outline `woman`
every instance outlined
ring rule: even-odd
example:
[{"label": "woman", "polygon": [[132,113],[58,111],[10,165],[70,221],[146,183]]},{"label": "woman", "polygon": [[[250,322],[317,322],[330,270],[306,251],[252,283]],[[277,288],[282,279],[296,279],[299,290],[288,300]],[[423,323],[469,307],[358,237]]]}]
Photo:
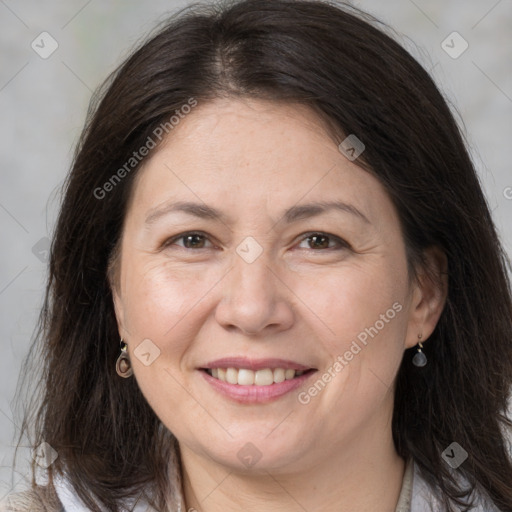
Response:
[{"label": "woman", "polygon": [[512,464],[506,447],[511,424],[506,415],[512,380],[512,302],[505,258],[473,166],[451,112],[429,76],[409,54],[361,12],[320,1],[248,0],[215,6],[194,6],[168,22],[119,68],[92,109],[70,173],[52,247],[46,302],[41,319],[43,401],[36,411],[33,443],[47,468],[48,483],[9,497],[11,505],[21,510],[296,511],[512,511]]}]

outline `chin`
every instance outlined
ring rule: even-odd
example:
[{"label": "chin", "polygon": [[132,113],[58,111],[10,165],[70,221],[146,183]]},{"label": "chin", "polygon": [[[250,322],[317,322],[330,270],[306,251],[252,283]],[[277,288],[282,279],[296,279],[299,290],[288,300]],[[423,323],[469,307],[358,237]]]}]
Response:
[{"label": "chin", "polygon": [[234,472],[256,473],[280,470],[296,467],[301,457],[302,450],[298,452],[297,448],[302,443],[287,436],[285,444],[277,439],[272,441],[261,435],[253,436],[249,435],[221,442],[213,442],[214,450],[212,450],[212,445],[205,445],[200,450],[210,459]]}]

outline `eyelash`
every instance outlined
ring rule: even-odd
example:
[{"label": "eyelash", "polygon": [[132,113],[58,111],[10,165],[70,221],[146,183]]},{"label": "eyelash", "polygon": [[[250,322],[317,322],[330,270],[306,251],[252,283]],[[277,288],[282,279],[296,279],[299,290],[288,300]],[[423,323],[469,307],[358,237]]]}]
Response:
[{"label": "eyelash", "polygon": [[[351,246],[344,240],[337,236],[328,233],[322,232],[315,232],[310,232],[304,233],[302,239],[301,237],[300,242],[316,236],[326,237],[335,241],[340,246],[338,249],[334,248],[330,248],[324,249],[329,251],[336,250],[351,249]],[[189,232],[185,232],[168,239],[164,243],[162,248],[167,248],[172,245],[173,245],[175,241],[182,239],[188,236],[201,236],[207,238],[209,237],[205,233],[198,231],[193,231]],[[181,248],[187,250],[192,250],[210,249],[208,248],[202,247],[198,249],[184,247],[178,246]],[[320,249],[311,249],[311,248],[307,250],[316,252],[323,251]]]}]

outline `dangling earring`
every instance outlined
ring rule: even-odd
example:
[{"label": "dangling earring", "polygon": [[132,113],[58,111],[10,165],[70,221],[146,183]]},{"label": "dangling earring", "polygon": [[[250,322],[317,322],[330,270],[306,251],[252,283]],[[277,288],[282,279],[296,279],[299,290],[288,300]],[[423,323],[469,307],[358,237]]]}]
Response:
[{"label": "dangling earring", "polygon": [[132,369],[129,357],[127,353],[127,345],[121,338],[120,345],[121,353],[118,358],[116,364],[116,369],[117,373],[120,377],[127,378],[133,376],[133,369]]},{"label": "dangling earring", "polygon": [[421,340],[422,336],[420,333],[418,336],[418,345],[419,345],[417,353],[413,356],[412,362],[415,366],[420,367],[424,367],[427,363],[427,358],[423,352],[422,351],[423,346]]}]

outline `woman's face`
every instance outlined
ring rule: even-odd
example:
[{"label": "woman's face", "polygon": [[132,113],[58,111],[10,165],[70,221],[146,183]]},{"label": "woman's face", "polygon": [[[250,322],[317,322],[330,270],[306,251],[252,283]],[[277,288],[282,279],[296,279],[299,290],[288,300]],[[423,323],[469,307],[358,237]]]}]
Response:
[{"label": "woman's face", "polygon": [[[427,338],[435,322],[426,323],[420,289],[409,285],[404,244],[396,211],[378,180],[355,165],[340,151],[313,112],[304,107],[258,101],[224,100],[200,104],[169,134],[165,144],[148,158],[136,179],[122,238],[119,283],[114,295],[120,333],[127,343],[138,386],[159,418],[175,435],[183,449],[228,467],[285,468],[318,464],[336,452],[356,449],[360,442],[389,439],[393,397],[393,383],[405,349],[415,344],[420,331]],[[339,203],[338,207],[322,208],[318,203]]]}]

